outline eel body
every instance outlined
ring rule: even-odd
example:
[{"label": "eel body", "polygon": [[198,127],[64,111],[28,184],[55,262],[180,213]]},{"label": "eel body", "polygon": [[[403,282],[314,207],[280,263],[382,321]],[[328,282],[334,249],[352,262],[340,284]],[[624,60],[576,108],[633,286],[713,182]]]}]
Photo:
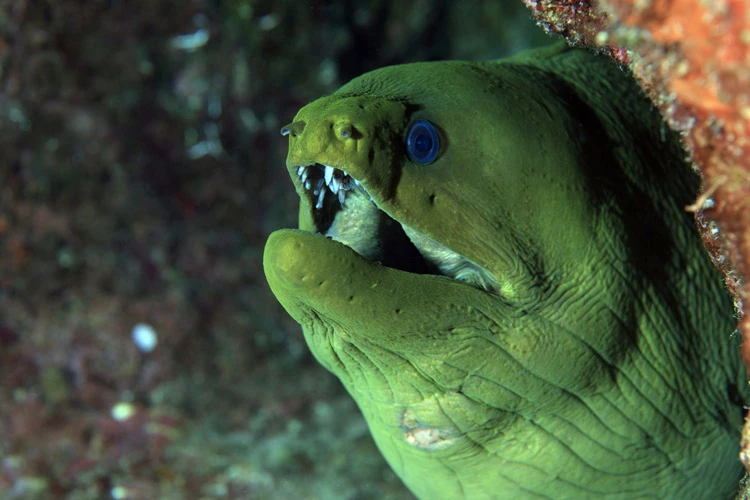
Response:
[{"label": "eel body", "polygon": [[741,363],[732,302],[701,243],[692,215],[684,210],[697,196],[701,181],[686,162],[679,143],[628,73],[606,59],[580,50],[554,46],[499,61],[417,63],[383,68],[358,77],[331,95],[304,106],[282,133],[289,136],[287,167],[300,197],[299,229],[273,232],[265,247],[264,266],[269,286],[285,309],[300,324],[313,355],[340,379],[363,413],[378,447],[398,475],[419,499],[606,499],[730,498],[742,472],[737,457],[743,405],[748,396],[745,371]]}]

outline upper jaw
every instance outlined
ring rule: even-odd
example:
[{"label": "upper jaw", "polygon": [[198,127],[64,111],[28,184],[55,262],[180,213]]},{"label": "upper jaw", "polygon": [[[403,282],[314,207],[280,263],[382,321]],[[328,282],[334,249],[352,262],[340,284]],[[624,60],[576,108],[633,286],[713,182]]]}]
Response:
[{"label": "upper jaw", "polygon": [[296,173],[300,183],[308,192],[312,192],[315,201],[314,208],[318,210],[323,209],[325,199],[327,194],[334,195],[338,201],[340,205],[344,205],[347,191],[354,188],[361,188],[361,184],[342,169],[328,165],[315,163],[316,164],[296,167]]},{"label": "upper jaw", "polygon": [[[353,192],[366,192],[360,181],[354,178],[343,168],[316,162],[306,164],[290,166],[289,170],[292,175],[297,191],[301,198],[302,212],[313,223],[304,228],[324,235],[333,223],[338,213],[347,206],[347,200]],[[367,194],[367,199],[374,204],[372,197]]]}]

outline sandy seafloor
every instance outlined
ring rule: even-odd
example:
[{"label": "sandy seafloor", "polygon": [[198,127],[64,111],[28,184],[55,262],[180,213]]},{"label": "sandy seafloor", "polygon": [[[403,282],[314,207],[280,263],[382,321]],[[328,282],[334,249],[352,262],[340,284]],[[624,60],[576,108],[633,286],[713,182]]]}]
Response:
[{"label": "sandy seafloor", "polygon": [[[551,40],[536,27],[521,2],[418,0],[322,1],[13,0],[0,2],[0,499],[412,499],[380,457],[355,406],[334,377],[313,361],[298,327],[275,301],[264,279],[261,261],[264,242],[272,230],[296,225],[297,201],[283,164],[287,146],[278,131],[301,106],[367,70],[394,63],[451,58],[494,59]],[[155,334],[156,346],[139,348],[131,337],[136,324]]]}]

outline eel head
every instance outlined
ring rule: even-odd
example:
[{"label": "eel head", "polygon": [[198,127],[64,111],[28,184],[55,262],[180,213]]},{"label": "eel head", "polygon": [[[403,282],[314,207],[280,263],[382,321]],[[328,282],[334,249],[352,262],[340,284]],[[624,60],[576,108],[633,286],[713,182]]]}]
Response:
[{"label": "eel head", "polygon": [[[289,137],[288,170],[300,199],[299,230],[280,230],[269,236],[263,264],[271,289],[291,316],[302,325],[307,343],[318,360],[339,377],[358,404],[382,453],[399,476],[421,498],[554,498],[672,496],[693,484],[680,471],[698,469],[694,436],[701,453],[719,453],[724,461],[737,429],[723,431],[695,405],[705,390],[692,391],[683,358],[677,360],[664,332],[677,329],[669,309],[637,268],[641,259],[629,249],[634,237],[622,206],[606,190],[625,179],[604,124],[595,123],[596,112],[570,112],[588,106],[564,83],[530,85],[542,73],[521,64],[501,65],[442,62],[387,67],[361,76],[334,93],[304,106],[281,133]],[[660,254],[662,269],[674,267],[675,244]],[[669,235],[692,230],[684,220]],[[701,245],[696,234],[690,244]]]}]

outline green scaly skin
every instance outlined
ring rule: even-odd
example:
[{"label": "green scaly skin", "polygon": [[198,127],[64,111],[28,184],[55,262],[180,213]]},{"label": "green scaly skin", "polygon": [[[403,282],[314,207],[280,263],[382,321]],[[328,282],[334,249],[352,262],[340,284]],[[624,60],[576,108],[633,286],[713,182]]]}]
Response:
[{"label": "green scaly skin", "polygon": [[[741,467],[737,459],[742,402],[748,399],[745,371],[741,363],[732,302],[701,243],[692,215],[684,211],[697,195],[700,180],[683,160],[685,153],[627,73],[600,56],[557,46],[493,62],[430,62],[388,67],[360,76],[335,93],[301,108],[291,125],[287,165],[301,199],[299,229],[273,232],[265,247],[264,266],[270,287],[290,315],[300,323],[314,356],[341,380],[364,414],[379,449],[402,480],[421,499],[729,498],[736,489]],[[406,271],[367,259],[345,245],[317,233],[315,199],[297,178],[297,167],[317,163],[336,166],[358,181],[382,212],[466,258],[490,276],[490,291],[458,279]],[[427,118],[440,129],[442,144],[439,159],[427,166],[410,162],[403,143],[410,122]],[[407,250],[383,246],[379,259],[386,264],[390,254]]]}]

